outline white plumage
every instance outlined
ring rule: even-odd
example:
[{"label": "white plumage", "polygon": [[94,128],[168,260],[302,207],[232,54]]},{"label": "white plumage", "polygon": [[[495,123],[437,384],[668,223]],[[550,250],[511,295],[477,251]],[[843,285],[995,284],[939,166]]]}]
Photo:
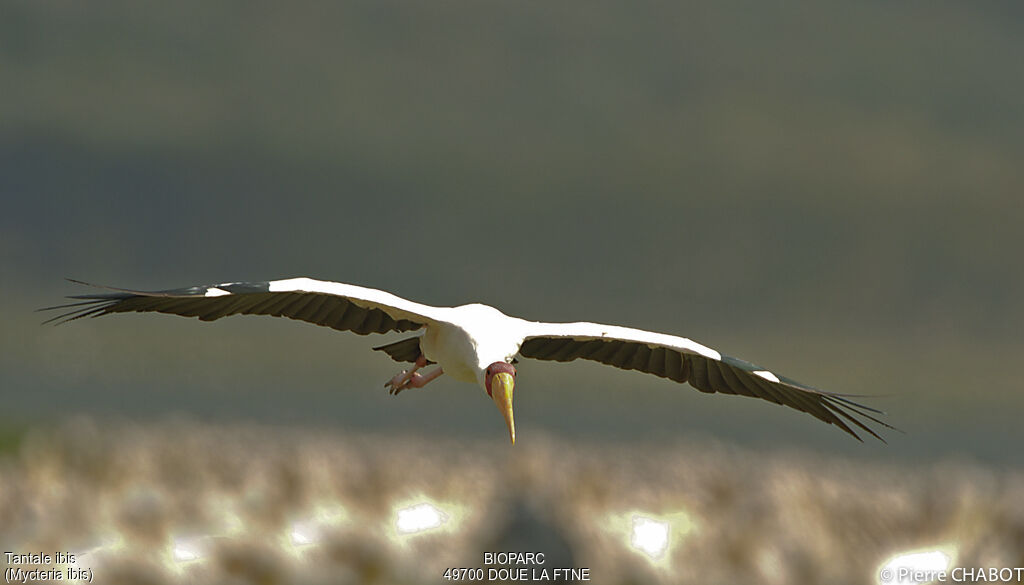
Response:
[{"label": "white plumage", "polygon": [[[486,304],[438,307],[413,302],[384,291],[355,285],[304,278],[269,281],[226,283],[150,292],[103,287],[114,292],[71,296],[79,302],[44,309],[69,309],[51,320],[65,321],[122,312],[161,312],[212,320],[235,314],[262,314],[287,317],[362,335],[419,330],[421,335],[376,348],[398,361],[413,362],[412,369],[399,374],[386,384],[394,394],[410,387],[421,387],[444,373],[460,381],[478,383],[494,399],[507,422],[513,442],[515,438],[512,405],[515,364],[519,357],[558,361],[586,359],[687,383],[702,391],[753,396],[804,411],[859,438],[850,424],[880,439],[864,422],[869,421],[891,428],[873,415],[881,412],[854,402],[846,395],[826,392],[797,382],[754,364],[724,355],[687,338],[618,326],[585,322],[563,323],[536,322],[508,316]],[[440,367],[425,376],[417,371],[432,362]]]}]

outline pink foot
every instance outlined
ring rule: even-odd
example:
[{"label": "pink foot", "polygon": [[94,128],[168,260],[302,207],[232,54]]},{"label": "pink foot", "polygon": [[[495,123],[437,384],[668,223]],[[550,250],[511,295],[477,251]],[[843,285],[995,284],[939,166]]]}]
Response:
[{"label": "pink foot", "polygon": [[405,388],[410,380],[416,375],[417,370],[425,366],[427,362],[425,356],[420,355],[411,370],[403,370],[383,385],[389,389],[390,394],[396,394],[398,390]]},{"label": "pink foot", "polygon": [[[402,391],[409,388],[421,388],[443,374],[442,367],[437,369],[425,375],[413,372],[408,377],[402,385],[392,385],[389,391],[392,395],[396,395]],[[392,382],[396,381],[393,378]]]}]

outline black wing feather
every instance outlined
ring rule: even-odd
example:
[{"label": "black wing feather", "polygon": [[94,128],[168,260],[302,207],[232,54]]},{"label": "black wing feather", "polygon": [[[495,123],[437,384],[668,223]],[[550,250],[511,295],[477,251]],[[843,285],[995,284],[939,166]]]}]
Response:
[{"label": "black wing feather", "polygon": [[868,421],[886,428],[898,430],[874,416],[885,413],[851,400],[849,395],[826,392],[778,375],[779,383],[754,373],[768,370],[741,359],[725,356],[719,360],[669,347],[612,338],[604,339],[562,337],[558,336],[538,336],[528,338],[521,346],[519,353],[525,357],[543,360],[567,361],[578,358],[596,361],[624,369],[642,371],[682,383],[687,382],[698,390],[707,393],[720,393],[755,397],[805,412],[823,421],[834,425],[861,441],[861,438],[851,425],[884,442],[876,432],[864,423]]},{"label": "black wing feather", "polygon": [[[141,291],[103,287],[114,292],[68,296],[77,302],[40,309],[40,311],[59,310],[58,314],[44,323],[63,323],[87,317],[97,317],[115,313],[138,312],[154,312],[198,318],[206,322],[237,314],[255,314],[285,317],[339,330],[354,332],[361,335],[372,333],[403,332],[421,328],[423,324],[404,319],[396,319],[380,308],[360,306],[342,296],[316,292],[292,291],[269,291],[269,281],[197,286],[159,291]],[[215,288],[229,294],[206,296],[207,292]]]},{"label": "black wing feather", "polygon": [[[382,351],[389,355],[394,361],[415,363],[422,353],[419,345],[420,336],[405,339],[385,345],[372,348],[378,351]],[[428,360],[427,364],[435,363]]]}]

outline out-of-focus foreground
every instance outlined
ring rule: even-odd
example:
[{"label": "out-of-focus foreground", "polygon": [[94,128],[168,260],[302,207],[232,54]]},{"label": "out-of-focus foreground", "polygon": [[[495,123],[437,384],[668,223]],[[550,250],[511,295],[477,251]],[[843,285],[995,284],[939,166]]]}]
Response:
[{"label": "out-of-focus foreground", "polygon": [[1024,555],[1024,475],[960,463],[901,467],[792,454],[760,454],[708,443],[601,447],[545,439],[513,448],[501,443],[428,442],[417,436],[353,435],[241,425],[208,426],[186,422],[167,422],[154,427],[104,426],[83,418],[51,431],[36,431],[25,438],[15,455],[0,460],[0,545],[10,552],[63,551],[74,553],[77,568],[92,569],[96,583],[439,583],[448,567],[488,568],[484,552],[545,552],[543,565],[498,564],[498,568],[586,568],[595,583],[874,583],[887,560],[907,550],[936,550],[956,566],[1022,566]]}]

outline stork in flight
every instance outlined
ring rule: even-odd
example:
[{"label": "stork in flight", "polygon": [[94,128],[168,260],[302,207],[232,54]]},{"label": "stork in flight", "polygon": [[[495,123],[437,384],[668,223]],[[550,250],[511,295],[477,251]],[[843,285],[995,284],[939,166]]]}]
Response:
[{"label": "stork in flight", "polygon": [[[256,314],[286,317],[357,334],[421,331],[417,336],[374,348],[388,354],[393,360],[414,364],[385,383],[391,394],[422,387],[445,373],[458,380],[478,383],[494,401],[505,420],[513,445],[515,441],[513,402],[517,357],[564,362],[579,358],[688,383],[700,391],[756,397],[803,411],[860,439],[852,426],[884,441],[866,422],[892,428],[874,416],[884,413],[852,401],[848,395],[827,392],[800,383],[743,360],[727,356],[686,338],[618,326],[584,322],[562,323],[535,322],[509,316],[484,304],[469,304],[456,307],[437,307],[413,302],[384,291],[354,285],[303,278],[263,282],[237,282],[149,292],[98,286],[114,292],[69,296],[79,301],[40,310],[67,309],[48,321],[65,321],[125,312],[160,312],[210,321],[236,314]],[[419,371],[434,362],[439,366],[426,374]]]}]

